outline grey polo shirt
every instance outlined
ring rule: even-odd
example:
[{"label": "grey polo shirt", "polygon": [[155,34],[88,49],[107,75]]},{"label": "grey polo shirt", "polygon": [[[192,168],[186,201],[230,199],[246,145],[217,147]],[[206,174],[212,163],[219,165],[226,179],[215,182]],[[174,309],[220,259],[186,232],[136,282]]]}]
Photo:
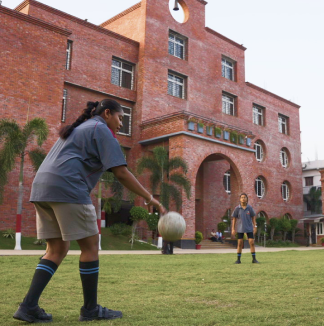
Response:
[{"label": "grey polo shirt", "polygon": [[232,217],[236,218],[237,219],[236,224],[236,231],[239,233],[246,233],[253,232],[253,223],[252,218],[256,215],[252,207],[253,206],[248,205],[244,210],[241,205],[240,205],[235,208],[235,209],[232,215]]},{"label": "grey polo shirt", "polygon": [[103,118],[96,116],[78,126],[66,140],[59,138],[45,158],[36,175],[32,185],[30,201],[35,202],[62,202],[84,204],[91,204],[90,193],[97,183],[102,173],[114,167],[127,165],[123,153],[117,140]]}]

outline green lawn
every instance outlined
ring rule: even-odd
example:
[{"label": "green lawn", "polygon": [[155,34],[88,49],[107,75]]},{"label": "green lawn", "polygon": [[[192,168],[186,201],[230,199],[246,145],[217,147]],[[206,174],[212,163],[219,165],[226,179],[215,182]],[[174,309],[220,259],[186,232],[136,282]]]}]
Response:
[{"label": "green lawn", "polygon": [[[102,243],[101,241],[102,250],[131,250],[131,245],[129,242],[129,237],[121,236],[113,236],[108,228],[103,228],[102,231]],[[40,250],[44,249],[45,251],[45,246],[32,244],[37,238],[29,237],[22,237],[21,246],[23,250]],[[11,239],[3,238],[0,233],[0,249],[14,249],[15,245],[15,240]],[[145,243],[136,242],[133,247],[133,250],[157,250],[156,246],[152,246]],[[76,241],[72,241],[70,248],[72,250],[79,250],[79,247]]]},{"label": "green lawn", "polygon": [[[101,256],[99,302],[113,309],[121,309],[124,314],[123,319],[106,322],[94,322],[93,325],[136,325],[140,326],[175,325],[180,326],[245,325],[288,326],[323,325],[324,315],[323,305],[324,301],[323,254],[322,250],[304,252],[292,251],[269,253],[258,253],[257,258],[262,264],[251,264],[251,254],[242,254],[242,265],[233,264],[236,259],[236,254],[164,255],[123,255]],[[40,305],[53,315],[55,325],[80,325],[77,320],[82,302],[82,294],[78,269],[78,257],[68,256],[60,267],[42,296]],[[27,290],[36,265],[38,261],[38,257],[12,257],[0,257],[0,276],[2,288],[0,299],[1,325],[23,325],[11,317]]]}]

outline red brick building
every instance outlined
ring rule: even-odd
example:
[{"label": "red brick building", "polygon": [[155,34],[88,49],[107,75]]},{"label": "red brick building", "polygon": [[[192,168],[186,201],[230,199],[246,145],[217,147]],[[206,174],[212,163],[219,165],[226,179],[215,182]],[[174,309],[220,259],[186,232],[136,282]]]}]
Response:
[{"label": "red brick building", "polygon": [[[98,26],[55,9],[33,0],[26,0],[14,10],[0,7],[1,32],[0,97],[0,109],[3,117],[13,118],[24,124],[27,117],[44,117],[49,125],[51,133],[44,149],[49,150],[57,137],[57,131],[61,125],[74,121],[87,101],[113,98],[120,102],[128,115],[123,132],[119,136],[120,143],[126,148],[129,166],[135,170],[137,158],[150,152],[155,145],[162,145],[169,149],[169,157],[180,156],[186,160],[189,166],[188,176],[192,183],[192,197],[188,201],[184,196],[181,212],[187,221],[187,230],[180,244],[184,247],[192,247],[195,230],[199,230],[206,235],[238,204],[238,195],[243,191],[249,194],[249,202],[258,213],[269,218],[282,216],[286,214],[296,219],[302,218],[302,178],[299,115],[299,106],[265,90],[245,81],[244,47],[205,26],[205,12],[207,3],[203,0],[179,0],[185,13],[185,20],[182,24],[174,20],[169,11],[169,0],[144,0]],[[18,185],[18,170],[11,173],[0,215],[0,229],[14,228]],[[25,185],[22,234],[35,233],[35,219],[33,207],[28,201],[30,186],[35,173],[27,162]],[[148,178],[144,176],[140,180],[148,187]]]}]

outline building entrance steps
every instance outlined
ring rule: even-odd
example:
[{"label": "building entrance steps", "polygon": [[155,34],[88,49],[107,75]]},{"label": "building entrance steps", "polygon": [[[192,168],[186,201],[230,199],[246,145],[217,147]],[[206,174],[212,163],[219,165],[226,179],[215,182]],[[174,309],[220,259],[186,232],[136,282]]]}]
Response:
[{"label": "building entrance steps", "polygon": [[228,242],[225,240],[223,240],[223,243],[219,242],[214,242],[208,239],[204,239],[200,244],[201,244],[201,249],[232,249],[237,247],[232,244],[233,243]]}]

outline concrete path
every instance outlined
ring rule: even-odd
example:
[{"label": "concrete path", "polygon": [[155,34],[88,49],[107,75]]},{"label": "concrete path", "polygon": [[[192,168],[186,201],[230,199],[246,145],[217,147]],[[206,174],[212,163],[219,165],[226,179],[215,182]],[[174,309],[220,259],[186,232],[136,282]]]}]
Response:
[{"label": "concrete path", "polygon": [[[217,254],[236,253],[236,248],[230,249],[203,249],[199,250],[191,249],[184,249],[174,248],[174,254]],[[147,250],[149,251],[141,250],[123,250],[119,251],[109,250],[102,250],[98,253],[101,255],[123,255],[127,254],[132,255],[161,255],[161,250]],[[0,250],[0,256],[42,256],[45,252],[45,250]],[[324,247],[307,247],[285,248],[272,248],[256,247],[256,252],[269,252],[290,251],[294,250],[298,251],[319,250],[324,250]],[[80,255],[80,250],[70,250],[68,255]],[[243,253],[248,253],[251,251],[248,249],[243,249]]]}]

